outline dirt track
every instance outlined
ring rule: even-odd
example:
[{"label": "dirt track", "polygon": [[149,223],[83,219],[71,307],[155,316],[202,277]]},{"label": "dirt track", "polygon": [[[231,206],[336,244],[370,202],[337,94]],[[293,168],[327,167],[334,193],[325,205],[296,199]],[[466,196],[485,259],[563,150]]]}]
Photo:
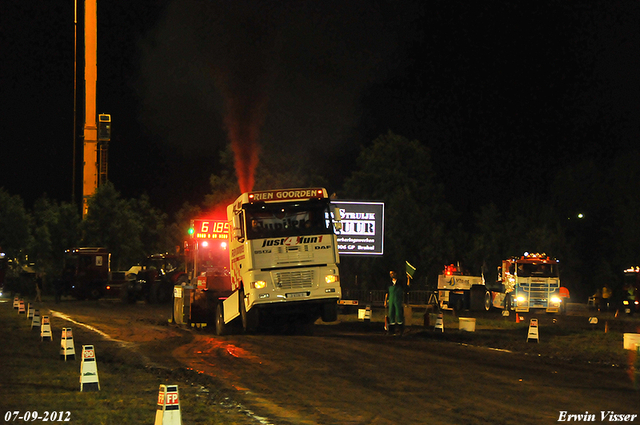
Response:
[{"label": "dirt track", "polygon": [[324,424],[459,423],[536,424],[557,422],[562,411],[572,414],[591,412],[610,411],[640,414],[640,394],[625,368],[566,361],[561,359],[497,350],[451,342],[417,328],[400,338],[383,335],[379,323],[348,322],[336,325],[316,325],[314,336],[288,335],[241,335],[217,337],[205,331],[186,330],[167,325],[169,307],[139,305],[129,306],[105,301],[95,304],[69,301],[47,307],[67,314],[78,322],[90,324],[116,339],[133,342],[153,362],[169,367],[191,367],[200,375],[211,376],[252,411],[256,422],[279,424]]}]

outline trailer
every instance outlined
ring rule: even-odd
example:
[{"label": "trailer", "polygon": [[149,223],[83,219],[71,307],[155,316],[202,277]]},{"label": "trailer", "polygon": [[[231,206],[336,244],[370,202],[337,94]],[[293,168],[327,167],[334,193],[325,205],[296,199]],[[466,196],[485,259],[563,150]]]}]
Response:
[{"label": "trailer", "polygon": [[486,290],[485,280],[483,276],[473,276],[464,272],[460,266],[451,264],[444,267],[443,273],[438,276],[438,299],[440,304],[440,308],[447,310],[452,309],[456,311],[469,310],[474,310],[478,311],[484,309],[484,302]]}]

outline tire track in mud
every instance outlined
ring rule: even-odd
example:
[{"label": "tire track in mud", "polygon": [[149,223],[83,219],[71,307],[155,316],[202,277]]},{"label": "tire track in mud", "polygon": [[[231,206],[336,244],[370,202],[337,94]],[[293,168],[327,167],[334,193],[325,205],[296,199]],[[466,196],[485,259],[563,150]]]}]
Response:
[{"label": "tire track in mud", "polygon": [[[162,359],[152,354],[153,357],[161,361],[152,361],[150,356],[143,354],[143,350],[147,352],[151,349],[143,347],[149,344],[149,339],[158,340],[148,334],[154,334],[159,331],[155,329],[151,332],[140,332],[122,331],[123,327],[119,326],[109,325],[107,330],[110,334],[102,330],[97,327],[76,319],[69,315],[59,311],[49,309],[51,315],[57,318],[74,324],[99,335],[105,340],[114,343],[124,350],[135,352],[136,355],[146,367],[169,370],[173,368],[167,365],[167,358],[163,363]],[[263,416],[257,414],[238,401],[227,399],[223,404],[224,407],[234,409],[242,418],[247,418],[253,423],[264,425],[274,425],[275,423]],[[190,343],[182,344],[175,344],[180,346],[173,351],[179,352],[184,347],[193,347],[193,340],[201,340],[202,336],[196,335],[195,339],[189,336]],[[245,353],[240,349],[231,347],[227,347],[229,355],[237,357],[245,357]],[[196,373],[194,381],[198,380],[197,374],[201,374],[205,372],[203,370],[191,368],[185,363],[180,363],[188,370],[192,370]],[[225,378],[213,373],[206,373],[209,376],[220,379]],[[164,332],[169,334],[168,338],[175,337],[176,331]],[[238,392],[245,392],[248,390],[241,388],[231,387]],[[210,392],[203,385],[203,392]],[[126,338],[135,338],[135,341],[126,340]],[[179,361],[181,357],[172,357]],[[213,369],[208,366],[207,370],[212,371]],[[118,338],[111,335],[118,334]],[[261,400],[258,400],[258,404],[262,404]],[[276,422],[280,425],[284,422]],[[147,329],[151,326],[147,324]],[[120,356],[124,358],[127,356]]]}]

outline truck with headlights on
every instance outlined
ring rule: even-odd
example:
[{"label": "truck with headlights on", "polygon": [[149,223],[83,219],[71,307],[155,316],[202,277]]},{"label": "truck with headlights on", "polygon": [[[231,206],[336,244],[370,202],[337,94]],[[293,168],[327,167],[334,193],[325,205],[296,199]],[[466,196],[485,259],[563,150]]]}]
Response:
[{"label": "truck with headlights on", "polygon": [[341,296],[339,272],[339,257],[335,230],[340,225],[338,209],[333,208],[326,190],[322,188],[303,189],[282,189],[244,193],[227,207],[227,218],[229,225],[229,291],[216,306],[216,333],[222,334],[227,332],[232,321],[238,321],[245,332],[253,332],[263,325],[309,325],[320,319],[325,322],[337,321],[337,303]]},{"label": "truck with headlights on", "polygon": [[532,253],[525,253],[524,255],[503,260],[498,270],[497,282],[487,288],[485,295],[485,309],[498,308],[509,310],[513,309],[517,312],[528,312],[532,310],[543,310],[548,313],[559,313],[563,302],[560,292],[559,261],[544,254]]},{"label": "truck with headlights on", "polygon": [[495,281],[479,276],[473,276],[463,272],[459,266],[445,266],[444,272],[438,278],[438,289],[440,308],[459,310],[468,309],[474,311],[497,309],[520,312],[528,312],[532,310],[543,310],[548,313],[556,313],[562,311],[567,299],[561,295],[559,271],[559,261],[544,254],[535,254],[525,253],[524,255],[503,260],[498,268],[498,275]]}]

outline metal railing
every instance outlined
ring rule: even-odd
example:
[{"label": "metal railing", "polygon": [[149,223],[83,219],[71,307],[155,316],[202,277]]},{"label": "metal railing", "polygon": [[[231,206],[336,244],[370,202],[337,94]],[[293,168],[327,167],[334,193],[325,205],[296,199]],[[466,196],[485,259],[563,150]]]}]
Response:
[{"label": "metal railing", "polygon": [[[342,292],[342,300],[357,300],[359,304],[364,305],[369,304],[373,306],[380,306],[384,305],[384,301],[387,290],[365,290],[343,289]],[[418,290],[410,290],[405,296],[405,303],[412,305],[427,305],[431,299],[431,296],[434,295],[434,291]]]}]

